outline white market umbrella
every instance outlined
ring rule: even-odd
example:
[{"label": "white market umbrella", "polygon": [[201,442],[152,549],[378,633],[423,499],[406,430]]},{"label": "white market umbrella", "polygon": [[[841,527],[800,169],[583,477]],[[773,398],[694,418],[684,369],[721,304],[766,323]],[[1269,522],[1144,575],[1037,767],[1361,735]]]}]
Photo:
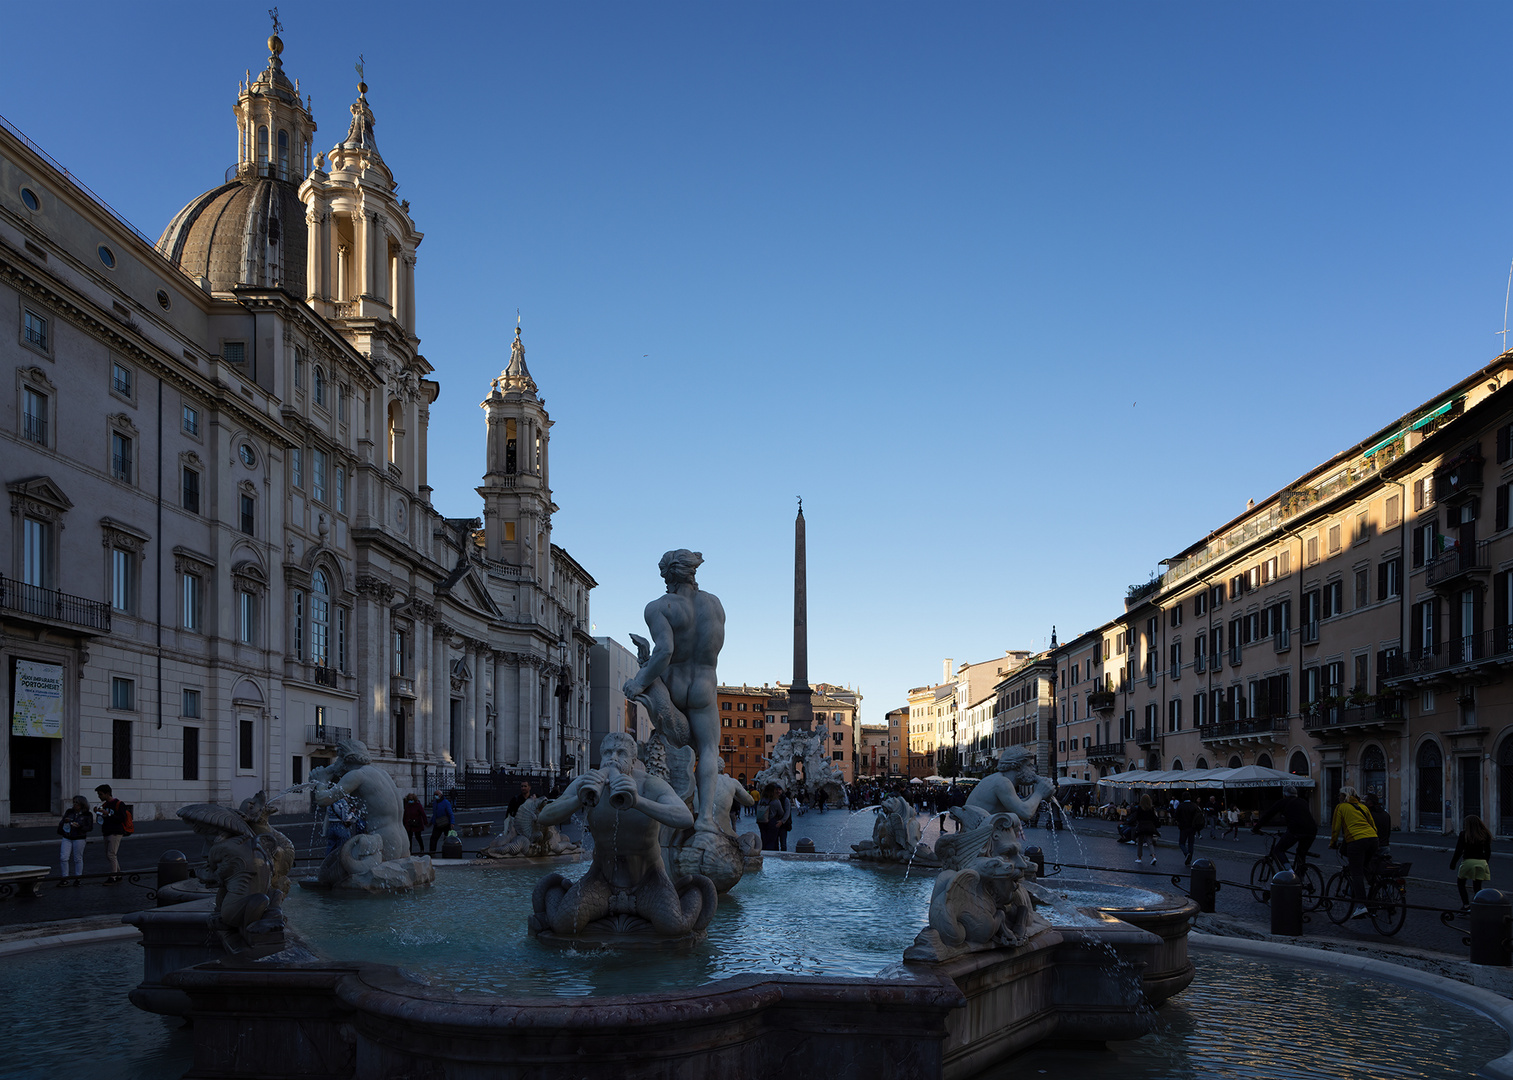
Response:
[{"label": "white market umbrella", "polygon": [[1315,781],[1309,777],[1300,776],[1257,765],[1251,765],[1228,771],[1220,779],[1224,788],[1250,788],[1291,786],[1310,788],[1315,787]]}]

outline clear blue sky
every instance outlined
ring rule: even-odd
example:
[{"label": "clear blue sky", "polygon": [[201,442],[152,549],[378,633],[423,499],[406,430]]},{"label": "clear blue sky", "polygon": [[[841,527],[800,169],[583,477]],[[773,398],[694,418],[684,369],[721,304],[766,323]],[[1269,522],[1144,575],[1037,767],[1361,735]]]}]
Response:
[{"label": "clear blue sky", "polygon": [[[811,678],[861,686],[870,722],[940,675],[942,657],[976,660],[1088,628],[1122,611],[1123,590],[1196,538],[1495,356],[1513,240],[1513,168],[1506,75],[1513,10],[1508,4],[631,4],[281,4],[286,69],[314,99],[321,148],[343,137],[362,52],[381,146],[424,233],[417,280],[421,344],[444,386],[431,426],[432,483],[444,514],[474,514],[484,428],[477,404],[504,363],[518,307],[530,362],[553,417],[554,536],[597,577],[593,621],[623,642],[660,588],[655,560],[671,546],[703,550],[702,584],[723,597],[730,624],[720,675],[735,683],[789,678],[793,495],[803,493],[809,523]],[[31,5],[0,68],[0,111],[151,236],[235,160],[235,83],[265,65],[265,3]]]}]

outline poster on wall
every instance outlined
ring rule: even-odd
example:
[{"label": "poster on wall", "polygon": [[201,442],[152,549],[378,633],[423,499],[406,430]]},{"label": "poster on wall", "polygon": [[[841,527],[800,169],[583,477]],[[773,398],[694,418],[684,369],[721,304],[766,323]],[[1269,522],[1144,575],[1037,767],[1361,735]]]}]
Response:
[{"label": "poster on wall", "polygon": [[63,710],[63,666],[17,659],[15,664],[12,724],[12,735],[61,739]]}]

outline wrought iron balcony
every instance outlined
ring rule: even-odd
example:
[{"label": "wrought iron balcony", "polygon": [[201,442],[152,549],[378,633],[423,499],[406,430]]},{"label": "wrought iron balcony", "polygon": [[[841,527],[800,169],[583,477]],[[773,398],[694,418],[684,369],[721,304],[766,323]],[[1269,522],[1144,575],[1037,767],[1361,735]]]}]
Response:
[{"label": "wrought iron balcony", "polygon": [[1387,693],[1373,696],[1369,701],[1354,696],[1341,703],[1337,698],[1333,703],[1319,702],[1303,707],[1304,728],[1309,734],[1322,738],[1353,729],[1397,729],[1404,723],[1402,694]]},{"label": "wrought iron balcony", "polygon": [[1160,733],[1155,728],[1149,727],[1136,729],[1135,742],[1143,749],[1149,749],[1159,743]]},{"label": "wrought iron balcony", "polygon": [[111,628],[111,610],[108,604],[29,584],[0,575],[0,612],[52,624],[60,624],[101,633],[108,633]]},{"label": "wrought iron balcony", "polygon": [[338,671],[334,668],[326,666],[316,666],[313,670],[314,682],[318,685],[334,688],[338,687]]},{"label": "wrought iron balcony", "polygon": [[1501,667],[1513,664],[1513,627],[1498,627],[1476,634],[1453,639],[1447,642],[1437,643],[1416,651],[1389,657],[1384,678],[1388,683],[1411,682],[1435,682],[1446,673],[1489,666]]},{"label": "wrought iron balcony", "polygon": [[1105,743],[1095,744],[1087,748],[1085,755],[1088,760],[1103,760],[1122,759],[1125,755],[1123,742],[1116,743]]},{"label": "wrought iron balcony", "polygon": [[1105,711],[1112,710],[1116,703],[1116,693],[1111,690],[1089,692],[1087,700],[1088,709],[1096,711]]},{"label": "wrought iron balcony", "polygon": [[1454,547],[1438,556],[1428,563],[1426,568],[1428,585],[1437,588],[1457,583],[1468,574],[1489,569],[1488,557],[1489,541],[1483,540],[1471,545]]},{"label": "wrought iron balcony", "polygon": [[1435,471],[1433,478],[1433,490],[1437,501],[1443,503],[1454,503],[1462,497],[1480,490],[1483,480],[1483,460],[1478,449],[1470,456],[1462,457],[1445,464]]},{"label": "wrought iron balcony", "polygon": [[352,738],[352,730],[348,727],[340,727],[324,724],[311,724],[306,727],[306,743],[313,746],[326,747],[334,747],[339,740]]},{"label": "wrought iron balcony", "polygon": [[1270,737],[1276,734],[1286,734],[1291,722],[1286,714],[1270,717],[1220,721],[1200,728],[1200,737],[1205,742],[1276,740]]}]

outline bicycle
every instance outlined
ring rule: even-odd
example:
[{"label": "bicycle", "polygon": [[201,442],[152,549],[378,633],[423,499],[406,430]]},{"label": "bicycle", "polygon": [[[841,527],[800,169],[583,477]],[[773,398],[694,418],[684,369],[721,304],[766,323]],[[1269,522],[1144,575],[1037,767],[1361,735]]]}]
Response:
[{"label": "bicycle", "polygon": [[[1275,852],[1276,841],[1282,834],[1265,833],[1271,840],[1266,851],[1252,866],[1250,874],[1250,887],[1255,900],[1268,903],[1270,897],[1270,882],[1273,876],[1285,869],[1293,869],[1290,860],[1278,857]],[[1325,904],[1327,896],[1323,874],[1316,865],[1307,861],[1308,851],[1303,852],[1304,864],[1301,876],[1303,891],[1303,910],[1316,910]]]},{"label": "bicycle", "polygon": [[[1407,907],[1406,878],[1412,867],[1412,863],[1397,863],[1384,856],[1377,856],[1366,867],[1367,893],[1366,905],[1373,927],[1384,936],[1391,936],[1397,933],[1405,923]],[[1350,872],[1347,866],[1331,876],[1326,886],[1325,901],[1328,916],[1333,923],[1342,924],[1347,921],[1354,906],[1351,890]]]}]

